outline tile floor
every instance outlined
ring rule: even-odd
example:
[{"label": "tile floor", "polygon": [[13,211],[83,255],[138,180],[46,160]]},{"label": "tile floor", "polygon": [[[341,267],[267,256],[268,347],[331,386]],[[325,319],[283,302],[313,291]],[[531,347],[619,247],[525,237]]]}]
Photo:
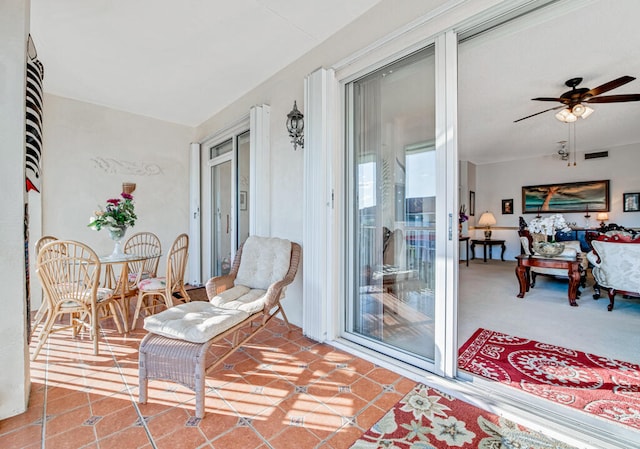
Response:
[{"label": "tile floor", "polygon": [[106,449],[111,448],[212,448],[216,449],[317,448],[336,449],[347,448],[415,385],[413,381],[327,345],[317,343],[303,336],[299,327],[288,330],[282,321],[273,320],[270,325],[207,377],[206,415],[201,421],[194,417],[195,394],[180,385],[159,381],[149,382],[149,402],[144,405],[138,404],[138,345],[145,332],[141,327],[124,335],[109,327],[110,321],[103,323],[99,356],[94,356],[91,343],[86,335],[73,339],[69,332],[54,334],[37,359],[31,363],[31,395],[27,412],[0,422],[0,448],[74,448]]}]

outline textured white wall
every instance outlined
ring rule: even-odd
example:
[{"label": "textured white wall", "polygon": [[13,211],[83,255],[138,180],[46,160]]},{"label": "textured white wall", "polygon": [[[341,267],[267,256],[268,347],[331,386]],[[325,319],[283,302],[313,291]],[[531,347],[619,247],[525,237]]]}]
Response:
[{"label": "textured white wall", "polygon": [[[640,164],[640,144],[609,149],[609,158],[585,160],[583,154],[578,152],[577,165],[568,167],[566,162],[559,160],[557,155],[494,164],[476,165],[477,180],[476,203],[476,218],[484,210],[493,211],[497,222],[496,227],[518,227],[518,217],[522,216],[528,223],[536,214],[522,214],[521,187],[530,185],[600,180],[610,180],[610,203],[609,222],[629,227],[640,227],[640,212],[623,212],[622,195],[626,192],[640,192],[640,178],[636,169]],[[504,230],[496,229],[491,236],[495,239],[505,239],[507,246],[504,260],[511,259],[520,253],[520,248],[517,233],[514,229]],[[501,199],[514,198],[514,215],[501,215]],[[584,213],[564,213],[565,219],[582,227],[585,221]],[[592,226],[598,226],[594,212],[590,220]],[[483,238],[481,229],[477,229],[474,238]]]},{"label": "textured white wall", "polygon": [[[162,241],[163,257],[167,254],[171,244],[178,234],[189,231],[189,145],[194,130],[191,128],[51,95],[45,95],[44,103],[43,202],[43,233],[87,243],[100,255],[110,253],[114,247],[106,230],[95,231],[87,227],[90,217],[99,206],[105,207],[107,198],[119,198],[123,182],[134,182],[137,186],[133,193],[138,219],[135,226],[127,231],[127,236],[139,231],[150,231],[156,233]],[[162,257],[160,269],[164,270],[166,260]]]},{"label": "textured white wall", "polygon": [[26,411],[30,382],[26,332],[26,319],[24,253],[24,233],[23,229],[25,196],[25,85],[26,45],[29,28],[29,0],[3,0],[0,4],[0,137],[0,152],[1,156],[0,175],[1,208],[0,221],[0,278],[2,285],[2,312],[0,316],[0,399],[0,420]]}]

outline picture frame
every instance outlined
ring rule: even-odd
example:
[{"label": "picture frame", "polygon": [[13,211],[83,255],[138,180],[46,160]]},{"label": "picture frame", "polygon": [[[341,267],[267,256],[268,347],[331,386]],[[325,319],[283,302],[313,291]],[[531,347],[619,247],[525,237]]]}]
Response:
[{"label": "picture frame", "polygon": [[504,215],[509,214],[513,214],[514,212],[513,208],[514,204],[513,203],[514,199],[503,199],[502,202],[502,214]]},{"label": "picture frame", "polygon": [[247,210],[247,192],[245,191],[240,191],[239,196],[239,206],[241,211],[243,211]]},{"label": "picture frame", "polygon": [[474,191],[470,191],[469,194],[469,205],[470,203],[469,210],[469,215],[471,216],[475,216],[475,193]]},{"label": "picture frame", "polygon": [[640,212],[640,193],[623,193],[623,212]]},{"label": "picture frame", "polygon": [[522,186],[522,213],[556,213],[587,212],[609,212],[609,180],[600,180],[598,181],[574,182],[527,186]]}]

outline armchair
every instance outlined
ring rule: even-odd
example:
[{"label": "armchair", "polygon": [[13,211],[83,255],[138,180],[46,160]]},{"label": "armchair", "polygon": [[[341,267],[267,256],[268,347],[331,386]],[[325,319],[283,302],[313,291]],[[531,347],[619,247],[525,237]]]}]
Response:
[{"label": "armchair", "polygon": [[[628,235],[618,234],[611,235],[601,234],[597,238],[590,240],[593,250],[586,255],[593,266],[592,271],[597,286],[607,289],[610,302],[607,307],[608,311],[613,311],[615,295],[621,293],[627,296],[640,297],[640,238],[634,238]],[[594,299],[599,299],[600,291],[598,287],[597,294],[593,295]]]},{"label": "armchair", "polygon": [[[602,226],[595,231],[586,232],[585,238],[590,248],[590,253],[593,252],[593,248],[592,241],[597,239],[601,236],[617,236],[634,239],[640,235],[638,231],[618,225],[614,223],[610,223],[610,224]],[[593,287],[594,291],[593,299],[599,299],[601,294],[599,284],[596,279]],[[593,266],[591,259],[595,259],[596,255],[592,255],[589,261]]]}]

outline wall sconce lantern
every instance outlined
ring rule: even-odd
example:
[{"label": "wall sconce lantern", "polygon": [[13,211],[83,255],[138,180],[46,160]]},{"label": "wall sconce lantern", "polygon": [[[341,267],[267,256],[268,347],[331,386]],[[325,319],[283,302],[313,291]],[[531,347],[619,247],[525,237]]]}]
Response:
[{"label": "wall sconce lantern", "polygon": [[287,116],[287,121],[286,123],[288,132],[294,147],[294,152],[298,146],[304,149],[304,122],[303,115],[297,108],[296,100],[294,102],[293,109]]}]

